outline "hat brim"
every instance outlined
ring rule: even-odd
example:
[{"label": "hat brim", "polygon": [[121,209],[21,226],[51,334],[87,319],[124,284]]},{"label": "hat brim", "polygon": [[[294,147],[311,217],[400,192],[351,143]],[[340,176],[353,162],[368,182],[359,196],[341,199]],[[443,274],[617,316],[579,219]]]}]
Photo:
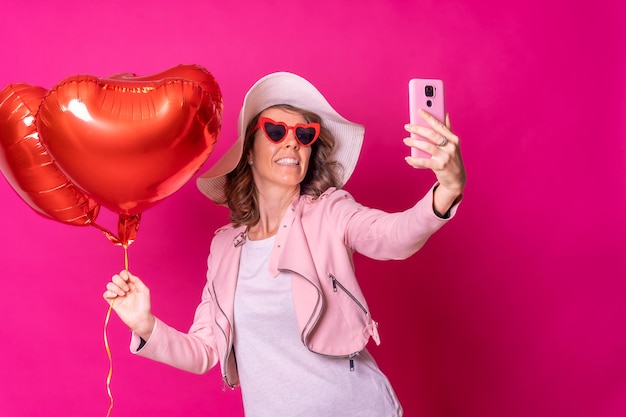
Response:
[{"label": "hat brim", "polygon": [[352,174],[356,166],[364,138],[364,126],[351,122],[340,115],[328,102],[315,86],[305,79],[295,74],[287,72],[276,72],[263,77],[253,85],[246,95],[239,115],[238,126],[238,138],[219,160],[207,171],[198,178],[197,185],[200,191],[213,201],[219,204],[225,200],[224,187],[226,180],[226,175],[236,167],[242,155],[245,130],[251,119],[267,108],[275,105],[286,104],[312,111],[320,116],[322,125],[331,132],[335,139],[334,158],[343,168],[339,176],[340,182],[339,187],[344,186]]}]

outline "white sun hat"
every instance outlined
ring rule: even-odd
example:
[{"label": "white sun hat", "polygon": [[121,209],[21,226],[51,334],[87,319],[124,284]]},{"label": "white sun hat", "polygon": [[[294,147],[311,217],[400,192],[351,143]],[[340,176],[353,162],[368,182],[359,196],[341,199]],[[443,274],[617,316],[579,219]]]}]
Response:
[{"label": "white sun hat", "polygon": [[364,126],[349,121],[335,111],[318,89],[305,79],[295,74],[287,72],[276,72],[265,76],[256,82],[250,89],[245,96],[238,120],[238,138],[219,160],[207,171],[198,178],[197,185],[200,191],[213,201],[219,203],[223,202],[225,197],[224,188],[226,181],[226,175],[236,167],[242,156],[245,132],[247,126],[254,117],[267,108],[275,105],[286,104],[314,112],[320,116],[322,125],[331,132],[336,140],[333,157],[342,167],[339,175],[339,187],[343,186],[354,171],[363,142],[364,132]]}]

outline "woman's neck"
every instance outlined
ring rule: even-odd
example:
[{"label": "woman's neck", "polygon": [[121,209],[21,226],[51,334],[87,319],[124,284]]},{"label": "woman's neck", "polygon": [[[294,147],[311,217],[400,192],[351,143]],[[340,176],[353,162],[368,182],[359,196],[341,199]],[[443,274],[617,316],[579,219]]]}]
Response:
[{"label": "woman's neck", "polygon": [[258,198],[259,219],[258,223],[249,227],[247,233],[248,240],[261,240],[273,236],[277,233],[278,229],[286,211],[294,199],[298,197],[300,193],[299,188],[293,192],[270,198],[266,195],[259,193]]}]

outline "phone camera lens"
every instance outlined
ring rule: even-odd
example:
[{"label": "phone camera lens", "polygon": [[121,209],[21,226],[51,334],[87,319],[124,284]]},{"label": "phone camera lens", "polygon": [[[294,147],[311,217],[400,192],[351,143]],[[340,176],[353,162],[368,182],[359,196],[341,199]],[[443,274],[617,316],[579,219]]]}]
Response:
[{"label": "phone camera lens", "polygon": [[425,96],[428,97],[433,97],[434,95],[434,87],[431,85],[426,85],[425,88]]},{"label": "phone camera lens", "polygon": [[428,107],[432,107],[432,102],[431,100],[427,100],[426,103]]}]

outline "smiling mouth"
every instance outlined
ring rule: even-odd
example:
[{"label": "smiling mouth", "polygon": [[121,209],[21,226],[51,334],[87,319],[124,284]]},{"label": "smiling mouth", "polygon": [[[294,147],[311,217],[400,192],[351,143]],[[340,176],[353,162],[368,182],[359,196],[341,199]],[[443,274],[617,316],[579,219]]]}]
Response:
[{"label": "smiling mouth", "polygon": [[276,161],[277,164],[282,165],[299,165],[299,161],[293,158],[281,158]]}]

